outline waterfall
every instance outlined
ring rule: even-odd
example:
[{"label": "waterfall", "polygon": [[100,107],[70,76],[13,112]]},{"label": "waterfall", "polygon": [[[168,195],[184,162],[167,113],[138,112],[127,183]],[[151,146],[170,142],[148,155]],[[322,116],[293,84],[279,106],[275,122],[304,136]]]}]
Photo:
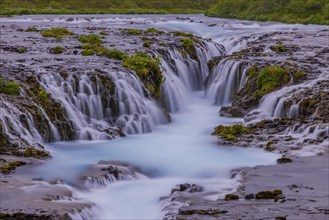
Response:
[{"label": "waterfall", "polygon": [[213,100],[215,105],[225,105],[230,104],[234,97],[243,86],[246,80],[247,76],[246,72],[248,71],[243,62],[233,60],[225,59],[220,61],[218,65],[212,70],[207,80],[206,89],[206,94],[209,99]]}]

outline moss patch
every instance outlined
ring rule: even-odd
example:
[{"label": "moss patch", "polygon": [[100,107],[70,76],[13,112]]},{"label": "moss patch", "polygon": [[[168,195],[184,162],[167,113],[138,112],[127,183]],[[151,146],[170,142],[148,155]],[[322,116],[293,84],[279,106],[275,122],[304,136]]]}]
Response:
[{"label": "moss patch", "polygon": [[229,194],[225,195],[225,196],[224,200],[227,201],[234,200],[238,200],[239,198],[239,196],[237,195],[232,194]]},{"label": "moss patch", "polygon": [[275,199],[275,197],[282,194],[282,190],[274,190],[272,191],[262,191],[257,193],[255,197],[257,199]]},{"label": "moss patch", "polygon": [[161,85],[164,79],[162,73],[160,66],[160,60],[157,59],[153,60],[151,56],[145,53],[139,52],[137,52],[134,56],[126,57],[123,62],[123,66],[131,69],[135,71],[148,90],[157,98],[161,97],[160,96]]},{"label": "moss patch", "polygon": [[130,35],[139,35],[143,33],[143,31],[138,29],[130,29],[126,30],[126,33]]},{"label": "moss patch", "polygon": [[20,88],[19,84],[13,81],[5,82],[4,81],[1,77],[0,79],[0,92],[5,94],[12,95],[19,95],[19,92]]},{"label": "moss patch", "polygon": [[66,28],[50,28],[52,29],[45,30],[41,32],[41,35],[44,37],[51,37],[55,38],[59,41],[61,41],[63,37],[75,34],[71,32]]},{"label": "moss patch", "polygon": [[64,52],[64,48],[60,46],[57,46],[53,48],[52,47],[51,52],[54,54],[62,54]]},{"label": "moss patch", "polygon": [[250,133],[250,129],[240,124],[236,124],[238,125],[226,126],[221,125],[215,128],[213,133],[212,134],[212,135],[216,135],[226,140],[236,142],[239,140],[236,138],[243,134],[247,134]]},{"label": "moss patch", "polygon": [[260,97],[264,95],[272,92],[277,89],[286,84],[290,81],[289,69],[274,65],[275,66],[269,66],[265,68],[260,71],[257,77],[257,81],[258,91],[256,92],[256,96]]},{"label": "moss patch", "polygon": [[8,164],[4,164],[0,166],[0,169],[3,174],[8,174],[14,170],[18,167],[21,166],[26,165],[26,163],[22,161],[14,161],[10,162]]},{"label": "moss patch", "polygon": [[17,52],[23,54],[21,53],[26,53],[27,49],[26,51],[26,48],[22,47],[19,47],[17,50]]}]

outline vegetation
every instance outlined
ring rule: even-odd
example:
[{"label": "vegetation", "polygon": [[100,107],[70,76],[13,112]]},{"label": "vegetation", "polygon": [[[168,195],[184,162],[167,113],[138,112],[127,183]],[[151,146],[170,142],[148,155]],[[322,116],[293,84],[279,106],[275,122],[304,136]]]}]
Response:
[{"label": "vegetation", "polygon": [[19,95],[19,91],[20,87],[18,83],[14,82],[15,81],[4,82],[4,81],[0,76],[0,93],[2,93],[10,95]]},{"label": "vegetation", "polygon": [[62,54],[64,52],[64,48],[60,46],[57,46],[51,49],[51,50],[53,54]]},{"label": "vegetation", "polygon": [[81,53],[82,56],[93,56],[95,53],[96,52],[92,49],[84,49]]},{"label": "vegetation", "polygon": [[17,49],[18,53],[26,53],[27,49],[26,51],[26,48],[22,47],[20,47]]},{"label": "vegetation", "polygon": [[123,52],[117,49],[108,49],[104,52],[104,56],[105,56],[111,59],[116,60],[123,60],[127,55]]},{"label": "vegetation", "polygon": [[181,1],[173,0],[141,0],[137,1],[131,0],[96,0],[92,1],[86,0],[59,0],[55,1],[33,0],[0,0],[0,14],[4,15],[27,14],[157,14],[176,13],[180,14],[197,13],[202,13],[218,0],[200,0],[196,1],[192,0],[179,0]]},{"label": "vegetation", "polygon": [[249,20],[268,21],[275,21],[291,23],[309,23],[322,24],[329,25],[329,4],[328,0],[270,0],[259,0],[255,1],[245,0],[218,0],[217,4],[206,12],[206,15],[211,16],[215,16],[219,17]]},{"label": "vegetation", "polygon": [[88,35],[83,35],[78,38],[79,41],[83,43],[86,43],[97,46],[103,44],[104,42],[102,41],[100,36],[96,34],[92,34]]},{"label": "vegetation", "polygon": [[143,45],[143,47],[145,47],[149,48],[151,45],[151,43],[149,42],[144,42]]},{"label": "vegetation", "polygon": [[37,28],[33,26],[34,27],[30,27],[26,29],[26,32],[35,32],[39,31]]},{"label": "vegetation", "polygon": [[236,125],[229,126],[225,126],[221,125],[215,128],[214,133],[213,131],[212,135],[217,135],[229,141],[237,142],[239,140],[236,138],[243,134],[247,134],[250,133],[250,128],[244,126],[240,124],[236,124]]},{"label": "vegetation", "polygon": [[227,201],[234,200],[238,200],[239,198],[239,196],[237,195],[232,194],[229,194],[225,195],[225,196],[224,200]]},{"label": "vegetation", "polygon": [[8,174],[12,171],[16,169],[18,167],[26,164],[25,162],[21,161],[14,161],[10,162],[8,164],[4,164],[0,166],[1,172],[4,174]]},{"label": "vegetation", "polygon": [[286,46],[281,43],[283,42],[279,41],[276,46],[272,47],[271,49],[276,52],[279,53],[287,52],[288,50]]},{"label": "vegetation", "polygon": [[290,81],[290,73],[289,75],[290,69],[288,68],[284,68],[280,66],[274,65],[272,66],[268,66],[260,70],[259,70],[254,66],[250,68],[248,72],[248,76],[251,78],[256,78],[257,90],[254,97],[258,98],[275,90],[279,88],[284,85]]},{"label": "vegetation", "polygon": [[142,34],[142,30],[136,29],[127,29],[126,32],[127,34],[132,35],[138,35]]},{"label": "vegetation", "polygon": [[72,35],[75,33],[70,32],[68,29],[64,28],[50,28],[52,29],[45,30],[41,32],[41,35],[44,37],[51,37],[55,38],[59,41],[61,41],[64,36]]},{"label": "vegetation", "polygon": [[165,31],[161,31],[157,29],[153,28],[150,28],[145,31],[144,32],[144,33],[149,34],[163,34],[164,32]]},{"label": "vegetation", "polygon": [[255,197],[257,199],[275,199],[275,197],[282,194],[282,190],[274,190],[272,191],[262,191],[257,193]]},{"label": "vegetation", "polygon": [[160,60],[156,59],[157,60],[153,60],[151,56],[145,53],[141,52],[137,52],[134,56],[126,57],[124,58],[123,62],[123,66],[131,69],[135,71],[148,90],[157,98],[161,97],[160,96],[161,85],[164,79],[162,73],[160,66]]}]

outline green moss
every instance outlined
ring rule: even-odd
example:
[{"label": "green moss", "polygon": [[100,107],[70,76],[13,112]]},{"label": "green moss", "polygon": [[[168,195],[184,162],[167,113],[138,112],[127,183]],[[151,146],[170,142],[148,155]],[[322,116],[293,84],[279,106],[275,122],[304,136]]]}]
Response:
[{"label": "green moss", "polygon": [[53,54],[62,54],[64,52],[64,48],[60,46],[57,46],[51,49],[51,50]]},{"label": "green moss", "polygon": [[126,30],[126,33],[130,35],[138,35],[142,34],[142,30],[134,29],[130,29]]},{"label": "green moss", "polygon": [[38,91],[39,100],[45,105],[47,104],[49,99],[49,95],[44,89],[40,89],[39,93]]},{"label": "green moss", "polygon": [[48,152],[44,151],[41,151],[37,149],[31,148],[26,148],[25,152],[23,154],[24,157],[33,157],[39,159],[43,158],[48,157],[50,156]]},{"label": "green moss", "polygon": [[18,53],[26,53],[27,49],[26,51],[26,48],[22,47],[20,47],[17,49]]},{"label": "green moss", "polygon": [[304,71],[300,70],[295,70],[292,74],[293,78],[295,82],[298,82],[307,76],[307,75]]},{"label": "green moss", "polygon": [[278,53],[280,53],[287,52],[288,50],[286,46],[281,43],[283,42],[279,41],[276,46],[271,47],[272,50]]},{"label": "green moss", "polygon": [[78,38],[79,41],[83,43],[88,43],[92,45],[96,45],[95,46],[103,44],[104,42],[102,41],[100,36],[96,34],[92,34],[88,35],[83,35]]},{"label": "green moss", "polygon": [[0,77],[0,93],[2,93],[4,88],[4,81],[2,77]]},{"label": "green moss", "polygon": [[105,50],[107,51],[103,54],[107,57],[111,59],[118,60],[122,60],[126,57],[128,56],[123,52],[115,48],[116,49],[111,49]]},{"label": "green moss", "polygon": [[257,193],[255,197],[257,199],[275,199],[275,197],[282,194],[282,190],[275,190],[273,191],[262,191]]},{"label": "green moss", "polygon": [[163,34],[164,32],[154,28],[150,28],[148,29],[143,33],[152,34]]},{"label": "green moss", "polygon": [[143,47],[149,48],[151,45],[151,43],[149,42],[144,42],[143,45]]},{"label": "green moss", "polygon": [[32,26],[34,27],[30,27],[25,30],[27,32],[35,32],[39,31],[36,27]]},{"label": "green moss", "polygon": [[189,54],[191,58],[196,59],[197,57],[196,50],[194,46],[193,40],[192,40],[189,38],[181,38],[180,40],[182,43],[182,47],[185,52]]},{"label": "green moss", "polygon": [[289,73],[290,69],[274,65],[275,66],[269,66],[259,71],[259,72],[257,76],[257,82],[258,91],[256,91],[256,97],[260,97],[273,91],[284,85],[290,81],[290,77]]},{"label": "green moss", "polygon": [[104,36],[108,35],[105,31],[101,31],[99,34]]},{"label": "green moss", "polygon": [[5,83],[3,87],[3,93],[10,95],[19,95],[19,91],[20,87],[18,83],[11,81],[6,83]]},{"label": "green moss", "polygon": [[84,49],[81,53],[82,56],[93,56],[95,53],[96,52],[92,49]]},{"label": "green moss", "polygon": [[221,137],[229,141],[237,142],[238,141],[237,137],[243,134],[247,134],[250,133],[250,128],[244,126],[240,124],[236,124],[238,125],[226,126],[221,125],[215,128],[213,133],[212,134],[212,135],[216,135]]},{"label": "green moss", "polygon": [[156,59],[157,60],[153,60],[151,56],[145,53],[139,52],[137,52],[134,56],[126,57],[123,62],[123,66],[131,69],[135,71],[148,90],[157,98],[161,97],[160,96],[161,85],[164,79],[163,78],[162,72],[160,66],[160,60]]},{"label": "green moss", "polygon": [[0,169],[3,174],[8,174],[12,171],[16,169],[18,167],[26,164],[25,162],[21,161],[14,161],[10,162],[8,164],[4,164],[0,166]]},{"label": "green moss", "polygon": [[237,195],[232,194],[229,194],[225,195],[225,196],[224,200],[227,201],[234,200],[238,200],[239,198],[239,196]]},{"label": "green moss", "polygon": [[141,39],[143,41],[148,41],[150,39],[148,37],[144,36],[142,36]]},{"label": "green moss", "polygon": [[41,32],[41,35],[44,37],[51,37],[55,38],[59,41],[61,41],[63,37],[75,34],[71,32],[66,28],[50,28],[52,29],[45,30]]}]

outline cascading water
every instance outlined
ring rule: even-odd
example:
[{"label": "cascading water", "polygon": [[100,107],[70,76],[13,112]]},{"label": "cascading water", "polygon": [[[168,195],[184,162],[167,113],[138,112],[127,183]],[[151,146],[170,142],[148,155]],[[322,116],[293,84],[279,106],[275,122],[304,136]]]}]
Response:
[{"label": "cascading water", "polygon": [[[65,183],[73,183],[85,168],[102,160],[125,162],[139,168],[141,172],[151,178],[144,178],[138,175],[126,181],[125,176],[119,177],[125,181],[115,181],[114,176],[108,176],[104,179],[88,179],[86,185],[91,189],[87,191],[76,191],[82,199],[93,202],[97,206],[84,218],[129,219],[134,218],[147,219],[164,217],[159,204],[159,198],[169,193],[176,184],[188,182],[202,185],[208,193],[218,198],[218,192],[232,192],[234,180],[228,178],[230,169],[242,166],[251,166],[259,164],[273,164],[278,156],[254,149],[215,148],[209,135],[217,124],[231,124],[242,120],[225,119],[217,117],[218,109],[213,103],[220,105],[229,104],[235,94],[239,91],[246,80],[246,65],[237,61],[222,60],[215,69],[209,74],[207,63],[212,57],[226,54],[222,46],[207,41],[195,47],[199,60],[194,60],[176,50],[171,50],[162,57],[165,81],[162,86],[161,102],[165,108],[171,112],[179,112],[172,115],[172,125],[161,126],[168,121],[160,106],[148,96],[147,91],[137,77],[130,73],[105,71],[101,72],[110,80],[104,83],[102,77],[94,77],[95,73],[88,73],[77,76],[70,75],[66,78],[56,73],[43,73],[41,77],[42,86],[57,102],[61,103],[74,126],[76,134],[75,139],[112,139],[111,130],[120,127],[127,133],[134,134],[152,131],[152,133],[137,135],[131,135],[108,142],[87,142],[57,143],[49,147],[54,158],[43,165],[35,168],[28,175],[42,177],[46,180],[57,178],[63,179]],[[257,29],[262,33],[264,28],[259,25],[223,25],[224,38],[218,38],[219,26],[213,29],[201,23],[174,21],[179,26],[198,30],[201,36],[214,38],[227,44],[228,54],[240,49],[244,44],[235,42],[244,35],[249,35]],[[102,24],[109,21],[121,26],[136,20],[112,18],[102,19],[92,18],[84,20],[76,19],[72,22],[73,26],[80,22]],[[271,107],[268,111],[271,118],[278,102],[278,94],[272,94],[274,99],[262,100],[258,110],[264,110],[266,100],[270,102]],[[328,130],[320,128],[309,129],[305,132],[318,134],[322,132],[328,134]],[[6,109],[5,115],[16,115],[20,112],[11,113],[7,111],[12,107],[8,106],[0,110]],[[66,19],[57,18],[50,21],[67,24]],[[149,19],[141,19],[139,23],[145,27]],[[205,89],[210,101],[205,98],[203,92],[195,92]],[[36,138],[38,134],[27,134],[28,138]],[[205,30],[210,30],[213,36],[208,36]],[[295,26],[281,28],[284,30],[291,29]],[[1,117],[1,122],[9,119]],[[297,131],[303,132],[305,128],[301,128]],[[50,22],[45,19],[41,22]],[[208,77],[207,84],[204,83]],[[22,168],[20,172],[27,168]]]},{"label": "cascading water", "polygon": [[245,82],[247,77],[246,75],[247,69],[243,63],[239,61],[229,60],[225,59],[220,61],[218,65],[212,70],[207,80],[206,91],[206,95],[209,99],[213,100],[215,105],[228,105],[232,101],[234,96],[243,86]]}]

